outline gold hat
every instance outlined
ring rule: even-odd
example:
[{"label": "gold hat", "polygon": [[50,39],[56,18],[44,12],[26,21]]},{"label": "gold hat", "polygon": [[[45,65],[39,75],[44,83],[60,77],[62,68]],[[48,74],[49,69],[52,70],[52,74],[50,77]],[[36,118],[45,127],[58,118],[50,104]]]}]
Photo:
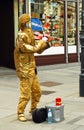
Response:
[{"label": "gold hat", "polygon": [[19,28],[20,28],[26,23],[30,21],[30,16],[27,14],[22,14],[19,18]]}]

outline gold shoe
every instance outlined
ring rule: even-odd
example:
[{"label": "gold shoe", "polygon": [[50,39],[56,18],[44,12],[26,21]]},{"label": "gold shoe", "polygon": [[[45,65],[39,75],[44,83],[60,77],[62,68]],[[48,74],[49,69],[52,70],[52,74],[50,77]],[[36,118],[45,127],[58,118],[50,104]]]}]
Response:
[{"label": "gold shoe", "polygon": [[25,114],[18,114],[18,120],[23,122],[27,121],[27,120],[24,115]]}]

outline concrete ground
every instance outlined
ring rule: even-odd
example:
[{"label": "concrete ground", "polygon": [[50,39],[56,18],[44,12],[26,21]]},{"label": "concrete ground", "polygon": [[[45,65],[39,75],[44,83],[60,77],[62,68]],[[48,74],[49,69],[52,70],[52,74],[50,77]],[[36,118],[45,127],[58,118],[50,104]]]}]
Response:
[{"label": "concrete ground", "polygon": [[21,122],[17,120],[17,113],[16,115],[17,109],[17,105],[19,97],[19,80],[16,74],[15,70],[7,68],[1,67],[0,68],[0,130],[44,130],[84,130],[84,97],[80,97],[79,87],[80,83],[79,84],[80,70],[80,63],[70,63],[68,64],[53,65],[47,66],[43,66],[37,67],[38,71],[39,82],[40,82],[42,90],[42,96],[39,104],[38,105],[39,109],[41,107],[45,107],[46,105],[55,104],[55,99],[56,97],[60,97],[62,98],[62,102],[64,105],[64,120],[58,123],[56,123],[48,124],[46,121],[42,123],[38,124],[34,123],[31,116],[28,112],[30,104],[30,101],[28,104],[26,108],[26,112],[25,113],[28,118],[28,121],[26,122]]}]

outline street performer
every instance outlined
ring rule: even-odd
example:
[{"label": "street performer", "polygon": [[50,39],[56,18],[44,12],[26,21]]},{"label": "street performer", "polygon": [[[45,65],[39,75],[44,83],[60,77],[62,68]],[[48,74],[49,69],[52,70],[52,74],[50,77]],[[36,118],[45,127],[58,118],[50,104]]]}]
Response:
[{"label": "street performer", "polygon": [[31,99],[31,102],[30,111],[28,112],[32,113],[32,111],[36,108],[38,103],[39,103],[41,96],[41,90],[40,85],[38,79],[36,66],[35,61],[34,53],[39,53],[39,54],[43,52],[44,50],[48,49],[51,45],[49,41],[49,38],[44,37],[40,40],[37,43],[34,38],[34,34],[32,30],[29,26],[29,24],[30,18],[28,14],[22,14],[19,18],[19,29],[20,29],[17,36],[16,41],[16,46],[14,52],[14,60],[15,64],[16,72],[20,80],[20,96],[18,105],[17,110],[18,119],[21,121],[27,121],[27,120],[24,113],[26,106],[29,100]]}]

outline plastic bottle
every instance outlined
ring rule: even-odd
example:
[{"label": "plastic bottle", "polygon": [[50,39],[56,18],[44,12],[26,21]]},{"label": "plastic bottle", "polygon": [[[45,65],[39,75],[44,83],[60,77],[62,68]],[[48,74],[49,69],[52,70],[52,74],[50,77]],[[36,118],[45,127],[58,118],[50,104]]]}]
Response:
[{"label": "plastic bottle", "polygon": [[48,120],[47,118],[48,124],[51,124],[53,121],[52,111],[50,107],[48,110]]},{"label": "plastic bottle", "polygon": [[58,122],[60,121],[60,110],[59,109],[55,111],[55,121]]}]

